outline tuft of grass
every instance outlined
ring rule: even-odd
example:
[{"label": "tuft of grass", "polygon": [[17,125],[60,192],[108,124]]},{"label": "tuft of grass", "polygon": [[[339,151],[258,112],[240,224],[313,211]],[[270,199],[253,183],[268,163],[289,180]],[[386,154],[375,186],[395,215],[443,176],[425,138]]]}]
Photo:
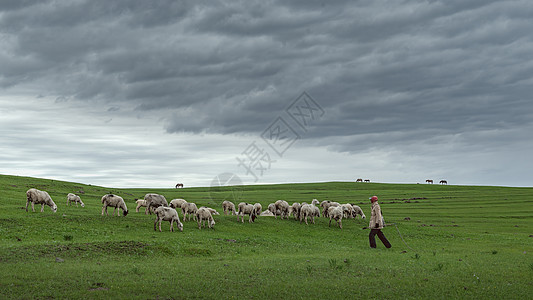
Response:
[{"label": "tuft of grass", "polygon": [[63,237],[65,241],[69,241],[73,240],[73,236],[71,235],[64,235]]},{"label": "tuft of grass", "polygon": [[498,253],[498,251],[497,250],[493,250],[491,253],[494,255]]},{"label": "tuft of grass", "polygon": [[328,259],[328,261],[330,268],[335,269],[337,267],[337,263],[336,259]]},{"label": "tuft of grass", "polygon": [[331,269],[336,270],[340,270],[342,269],[342,265],[338,265],[336,259],[332,258],[333,259],[328,259],[328,262]]},{"label": "tuft of grass", "polygon": [[311,275],[313,270],[313,267],[311,265],[307,265],[306,268],[308,275]]},{"label": "tuft of grass", "polygon": [[437,271],[441,271],[443,269],[444,265],[443,263],[438,263],[434,270]]}]

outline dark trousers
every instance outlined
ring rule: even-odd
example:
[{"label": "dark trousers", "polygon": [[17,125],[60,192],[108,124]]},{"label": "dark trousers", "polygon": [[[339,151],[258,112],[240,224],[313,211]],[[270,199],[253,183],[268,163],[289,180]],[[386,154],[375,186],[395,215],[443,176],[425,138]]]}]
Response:
[{"label": "dark trousers", "polygon": [[385,246],[387,248],[391,248],[391,245],[389,241],[388,241],[383,233],[380,229],[371,229],[369,236],[370,247],[372,248],[376,248],[375,234],[376,236],[376,233],[378,237]]}]

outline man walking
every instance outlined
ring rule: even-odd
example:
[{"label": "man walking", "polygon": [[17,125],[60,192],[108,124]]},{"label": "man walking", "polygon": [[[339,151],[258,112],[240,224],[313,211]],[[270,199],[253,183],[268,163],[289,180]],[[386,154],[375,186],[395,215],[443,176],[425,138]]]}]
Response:
[{"label": "man walking", "polygon": [[382,241],[386,248],[391,248],[391,244],[389,242],[386,238],[381,230],[384,226],[383,218],[380,207],[378,203],[378,197],[373,195],[370,199],[372,204],[371,215],[369,226],[371,230],[369,236],[370,248],[376,248],[375,234],[377,234],[378,238]]}]

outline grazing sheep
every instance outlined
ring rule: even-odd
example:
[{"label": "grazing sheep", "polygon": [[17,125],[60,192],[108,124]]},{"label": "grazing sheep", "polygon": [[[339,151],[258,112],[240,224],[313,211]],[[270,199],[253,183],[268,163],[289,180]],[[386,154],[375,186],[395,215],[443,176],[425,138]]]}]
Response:
[{"label": "grazing sheep", "polygon": [[72,193],[69,193],[67,196],[67,206],[70,205],[70,202],[74,202],[77,207],[79,202],[81,206],[81,207],[85,207],[85,204],[84,204],[79,196]]},{"label": "grazing sheep", "polygon": [[215,222],[211,212],[211,209],[206,207],[202,207],[197,210],[196,215],[197,220],[198,224],[198,228],[201,229],[202,225],[204,222],[203,226],[205,227],[205,225],[204,221],[208,223],[208,227],[214,229]]},{"label": "grazing sheep", "polygon": [[154,224],[154,231],[156,231],[156,225],[158,221],[159,223],[159,231],[162,232],[161,225],[162,221],[169,221],[170,223],[170,231],[174,232],[173,223],[176,222],[177,226],[180,231],[183,231],[183,225],[180,221],[178,213],[175,209],[169,207],[161,206],[160,206],[155,209],[154,214],[155,212],[156,218]]},{"label": "grazing sheep", "polygon": [[184,222],[186,219],[189,221],[191,217],[192,215],[193,217],[193,219],[196,220],[196,214],[198,210],[196,203],[188,202],[182,206],[182,210]]},{"label": "grazing sheep", "polygon": [[322,214],[324,217],[328,217],[327,214],[327,210],[329,207],[329,203],[332,201],[326,200],[325,200],[320,203],[320,207],[322,207]]},{"label": "grazing sheep", "polygon": [[314,224],[314,210],[311,204],[304,203],[301,207],[299,216],[300,218],[300,224],[305,218],[305,222],[307,226],[308,224],[308,217],[311,218],[312,223]]},{"label": "grazing sheep", "polygon": [[307,219],[311,214],[311,209],[309,204],[305,203],[306,204],[301,205],[299,216],[300,223],[305,219],[306,224],[308,225]]},{"label": "grazing sheep", "polygon": [[240,202],[238,206],[238,222],[241,217],[242,217],[242,223],[244,223],[244,215],[249,215],[249,223],[250,223],[254,222],[257,216],[256,211],[253,205],[244,202]]},{"label": "grazing sheep", "polygon": [[169,206],[170,207],[175,209],[179,208],[181,209],[184,204],[188,202],[184,199],[174,199],[170,201]]},{"label": "grazing sheep", "polygon": [[345,204],[341,204],[341,205],[344,209],[344,213],[343,218],[353,218],[353,206],[351,204],[347,203]]},{"label": "grazing sheep", "polygon": [[28,206],[31,201],[31,203],[32,211],[35,212],[34,205],[37,204],[41,204],[41,212],[45,211],[44,210],[44,205],[48,205],[54,213],[57,211],[57,206],[52,199],[49,194],[45,191],[41,191],[37,189],[33,188],[31,188],[26,192],[27,200],[26,207],[26,211],[28,211]]},{"label": "grazing sheep", "polygon": [[299,220],[300,212],[301,208],[301,204],[297,202],[294,202],[290,208],[293,215],[295,219],[295,220]]},{"label": "grazing sheep", "polygon": [[253,205],[255,212],[256,216],[259,216],[262,212],[262,205],[260,203],[256,203]]},{"label": "grazing sheep", "polygon": [[320,202],[316,199],[313,199],[311,203],[312,204],[316,206],[318,206]]},{"label": "grazing sheep", "polygon": [[357,215],[360,215],[362,219],[366,219],[366,217],[362,209],[358,206],[354,204],[352,204],[353,211],[352,212],[354,218],[357,218]]},{"label": "grazing sheep", "polygon": [[320,209],[316,206],[312,204],[311,203],[312,213],[313,218],[316,217],[320,217]]},{"label": "grazing sheep", "polygon": [[279,213],[279,209],[278,211],[274,203],[270,203],[272,204],[269,204],[267,210],[271,212],[273,216],[275,216],[276,220]]},{"label": "grazing sheep", "polygon": [[147,207],[145,214],[152,213],[153,210],[160,206],[168,207],[168,203],[165,197],[162,195],[151,193],[145,195],[144,200],[146,201]]},{"label": "grazing sheep", "polygon": [[[136,212],[139,212],[139,210],[141,207],[145,207],[145,208],[147,207],[147,203],[146,200],[141,199],[137,199],[136,202],[137,206],[136,207]],[[146,208],[145,211],[146,213]]]},{"label": "grazing sheep", "polygon": [[326,201],[322,201],[320,204],[321,207],[323,208],[322,215],[327,218],[329,217],[328,212],[329,207],[336,207],[340,205],[338,202],[332,202],[328,200]]},{"label": "grazing sheep", "polygon": [[281,219],[283,219],[285,216],[288,220],[289,216],[289,205],[287,201],[283,200],[278,200],[274,203],[277,211],[278,210],[279,210]]},{"label": "grazing sheep", "polygon": [[225,200],[224,202],[223,200],[222,206],[224,214],[227,215],[229,211],[230,213],[231,211],[231,215],[236,215],[236,213],[235,204],[227,200]]},{"label": "grazing sheep", "polygon": [[310,218],[312,223],[315,224],[314,218],[316,217],[320,217],[320,209],[316,206],[313,204],[308,204],[304,202],[301,207],[300,212],[300,224],[305,218],[305,222],[307,226],[308,224],[308,220],[307,222],[308,217]]},{"label": "grazing sheep", "polygon": [[203,206],[198,209],[203,208],[209,210],[209,211],[213,216],[218,215],[219,215],[221,214],[217,211],[215,209],[204,206]]},{"label": "grazing sheep", "polygon": [[128,210],[124,201],[122,197],[112,194],[107,194],[102,197],[102,202],[103,206],[102,211],[102,215],[104,215],[104,213],[108,216],[107,208],[108,206],[113,207],[115,208],[113,214],[111,215],[114,215],[116,211],[118,217],[121,208],[125,217],[128,213]]},{"label": "grazing sheep", "polygon": [[338,225],[339,225],[340,229],[342,229],[342,218],[344,214],[347,210],[347,208],[343,206],[330,206],[328,210],[329,222],[329,227],[331,224],[331,220],[334,218]]}]

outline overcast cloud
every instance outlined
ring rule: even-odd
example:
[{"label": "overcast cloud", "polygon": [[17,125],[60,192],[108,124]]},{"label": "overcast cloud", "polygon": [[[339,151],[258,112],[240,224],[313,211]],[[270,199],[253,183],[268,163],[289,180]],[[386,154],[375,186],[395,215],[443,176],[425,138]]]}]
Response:
[{"label": "overcast cloud", "polygon": [[[428,178],[461,184],[531,186],[533,110],[533,38],[532,1],[234,1],[101,1],[2,1],[0,5],[0,167],[0,173],[51,178],[110,186],[168,187],[182,181],[186,186],[208,186],[214,177],[223,172],[235,173],[246,183],[271,183],[369,179],[382,182],[423,182]],[[262,136],[280,118],[300,137],[279,156]],[[286,110],[305,91],[324,112],[316,116],[300,127]],[[269,155],[269,160],[262,160],[263,171],[253,174],[237,161],[251,144]]]}]

